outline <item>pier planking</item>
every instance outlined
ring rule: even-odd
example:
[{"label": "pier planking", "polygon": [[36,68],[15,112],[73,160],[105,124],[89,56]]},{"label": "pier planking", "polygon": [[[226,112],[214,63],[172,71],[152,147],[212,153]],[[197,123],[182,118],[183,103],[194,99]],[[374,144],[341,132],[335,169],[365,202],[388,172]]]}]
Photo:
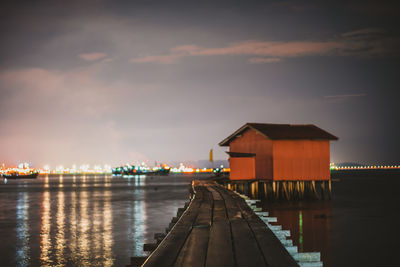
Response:
[{"label": "pier planking", "polygon": [[157,266],[200,266],[204,267],[225,266],[249,267],[256,266],[299,266],[272,232],[254,212],[247,205],[244,200],[232,192],[210,181],[193,181],[195,196],[188,208],[158,247],[148,258],[142,266],[148,267]]}]

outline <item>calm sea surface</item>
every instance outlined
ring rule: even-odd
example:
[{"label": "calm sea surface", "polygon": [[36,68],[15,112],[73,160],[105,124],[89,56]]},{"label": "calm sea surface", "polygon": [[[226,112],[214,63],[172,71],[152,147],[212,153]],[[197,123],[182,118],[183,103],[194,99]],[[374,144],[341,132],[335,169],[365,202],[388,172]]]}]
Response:
[{"label": "calm sea surface", "polygon": [[40,176],[36,179],[10,180],[5,185],[0,178],[0,266],[124,266],[130,263],[130,257],[143,255],[143,243],[154,242],[153,235],[157,232],[164,232],[166,227],[179,208],[188,200],[188,189],[193,177],[183,176],[175,176],[137,177],[128,178],[105,176]]},{"label": "calm sea surface", "polygon": [[[188,200],[188,188],[193,176],[171,176],[165,177],[138,177],[126,178],[106,176],[58,176],[42,177],[32,180],[9,180],[7,184],[0,183],[0,266],[124,266],[129,263],[131,256],[144,255],[142,248],[143,243],[152,242],[154,233],[163,231],[179,208]],[[359,171],[333,173],[333,200],[294,203],[286,202],[263,202],[264,209],[270,211],[271,215],[278,217],[278,224],[291,231],[293,242],[299,247],[299,251],[321,251],[324,266],[396,266],[399,238],[400,172]]]},{"label": "calm sea surface", "polygon": [[299,251],[309,252],[314,251],[320,251],[324,266],[398,266],[397,254],[399,249],[400,231],[399,225],[400,217],[400,171],[341,171],[332,174],[333,197],[332,201],[315,201],[295,203],[285,202],[263,202],[263,209],[270,211],[271,216],[276,216],[280,225],[285,229],[291,230],[293,243],[298,246]]}]

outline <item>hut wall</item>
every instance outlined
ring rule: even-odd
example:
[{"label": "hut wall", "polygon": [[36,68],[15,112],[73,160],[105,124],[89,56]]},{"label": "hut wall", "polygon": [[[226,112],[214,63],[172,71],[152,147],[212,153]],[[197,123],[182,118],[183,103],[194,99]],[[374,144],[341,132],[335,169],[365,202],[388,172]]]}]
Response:
[{"label": "hut wall", "polygon": [[230,179],[233,180],[248,180],[255,179],[255,158],[253,157],[232,157],[229,159],[230,169],[231,167],[230,175]]},{"label": "hut wall", "polygon": [[330,158],[329,141],[323,140],[275,140],[273,143],[273,180],[330,180],[330,170],[329,166],[330,162]]},{"label": "hut wall", "polygon": [[[252,129],[249,129],[240,136],[233,140],[230,144],[230,151],[234,152],[255,153],[255,177],[258,179],[272,179],[272,141],[266,137]],[[230,165],[231,170],[235,171],[235,166]]]}]

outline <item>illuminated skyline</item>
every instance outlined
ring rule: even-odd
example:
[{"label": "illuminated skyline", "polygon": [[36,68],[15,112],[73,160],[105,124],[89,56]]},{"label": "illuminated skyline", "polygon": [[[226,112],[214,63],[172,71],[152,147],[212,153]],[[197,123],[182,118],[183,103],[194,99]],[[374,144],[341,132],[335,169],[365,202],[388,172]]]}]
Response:
[{"label": "illuminated skyline", "polygon": [[135,161],[163,162],[207,159],[209,149],[214,148],[214,159],[226,159],[227,155],[217,144],[234,130],[248,122],[314,124],[339,137],[339,141],[331,143],[331,162],[358,162],[366,164],[399,164],[398,100],[400,31],[396,26],[400,17],[399,7],[390,1],[338,1],[322,4],[318,1],[248,1],[241,3],[230,1],[168,1],[102,1],[73,1],[66,2],[43,1],[3,1],[0,5],[0,31],[2,38],[0,57],[0,163],[13,164],[26,161],[38,166],[63,164],[106,163],[114,165]]}]

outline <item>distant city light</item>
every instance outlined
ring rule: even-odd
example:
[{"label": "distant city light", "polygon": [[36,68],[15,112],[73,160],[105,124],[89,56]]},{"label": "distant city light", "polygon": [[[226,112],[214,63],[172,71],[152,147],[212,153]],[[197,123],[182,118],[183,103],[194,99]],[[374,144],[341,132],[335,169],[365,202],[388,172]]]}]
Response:
[{"label": "distant city light", "polygon": [[330,163],[330,170],[363,170],[382,169],[400,169],[400,165],[366,165],[348,166],[338,166],[333,163]]},{"label": "distant city light", "polygon": [[[0,170],[0,174],[5,174],[11,172],[15,172],[24,173],[32,171],[36,171],[40,174],[69,174],[73,175],[86,174],[112,174],[113,167],[109,164],[97,164],[92,167],[88,164],[80,165],[78,169],[76,163],[70,168],[64,166],[66,165],[56,165],[56,169],[53,169],[47,164],[42,167],[37,169],[31,168],[29,163],[24,162],[17,165],[17,167],[6,167],[4,163]],[[181,162],[178,167],[171,167],[164,164],[152,167],[147,166],[145,162],[142,162],[137,165],[128,164],[122,167],[118,167],[117,169],[133,169],[135,173],[138,172],[142,172],[157,171],[163,168],[168,170],[172,173],[212,173],[216,171],[221,171],[225,173],[230,172],[230,168],[224,168],[222,164],[219,168],[195,168],[190,166],[186,166]],[[345,166],[339,166],[334,163],[330,163],[330,171],[355,170],[389,170],[400,169],[400,165],[367,165]]]}]

